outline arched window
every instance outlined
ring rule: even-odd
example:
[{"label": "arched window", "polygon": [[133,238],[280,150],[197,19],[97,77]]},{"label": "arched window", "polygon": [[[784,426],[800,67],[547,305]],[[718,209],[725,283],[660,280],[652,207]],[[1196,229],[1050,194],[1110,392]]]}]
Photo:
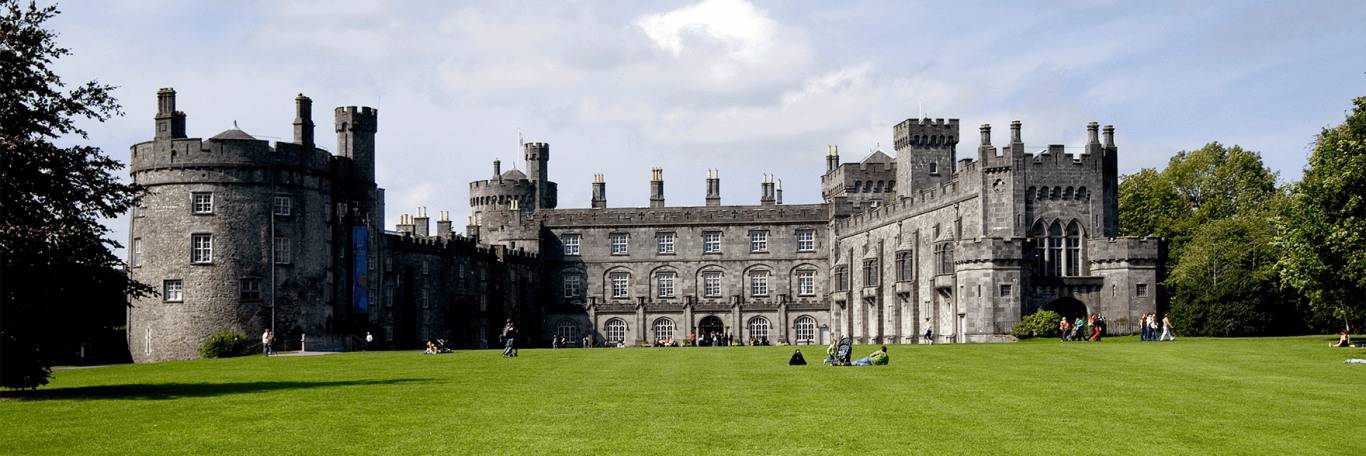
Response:
[{"label": "arched window", "polygon": [[675,325],[673,321],[667,318],[658,318],[653,324],[654,339],[670,339],[674,337]]},{"label": "arched window", "polygon": [[887,182],[887,187],[886,185],[885,191],[890,192],[894,191],[895,184],[895,180],[892,180]]},{"label": "arched window", "polygon": [[557,324],[556,335],[568,340],[576,340],[578,337],[578,332],[577,323],[572,320],[566,319],[561,321]]},{"label": "arched window", "polygon": [[815,343],[816,323],[812,317],[806,316],[800,316],[795,321],[795,342]]},{"label": "arched window", "polygon": [[765,339],[768,337],[769,327],[769,321],[763,317],[755,317],[748,321],[748,325],[749,335],[754,338],[761,339]]},{"label": "arched window", "polygon": [[860,181],[855,181],[851,190],[850,193],[859,193],[862,182]]},{"label": "arched window", "polygon": [[604,332],[607,339],[607,341],[614,342],[625,341],[627,326],[624,320],[617,318],[613,318],[606,323]]},{"label": "arched window", "polygon": [[1031,236],[1034,246],[1034,274],[1041,276],[1045,276],[1047,270],[1046,266],[1047,250],[1047,233],[1046,228],[1042,221],[1037,221],[1031,231]]},{"label": "arched window", "polygon": [[1065,248],[1066,246],[1066,259],[1065,276],[1076,276],[1080,275],[1080,257],[1079,253],[1080,249],[1080,229],[1077,222],[1073,221],[1068,226],[1066,233]]},{"label": "arched window", "polygon": [[885,182],[883,181],[877,181],[874,191],[874,193],[879,193],[883,191],[883,186],[884,188]]},{"label": "arched window", "polygon": [[1063,238],[1063,232],[1060,224],[1056,221],[1049,227],[1048,248],[1048,255],[1046,265],[1046,271],[1045,275],[1054,277],[1061,276],[1062,270]]},{"label": "arched window", "polygon": [[1066,200],[1070,200],[1073,199],[1074,188],[1069,186],[1064,190],[1063,194],[1062,199]]},{"label": "arched window", "polygon": [[1025,196],[1026,200],[1033,200],[1035,199],[1036,189],[1035,187],[1028,187],[1030,188],[1026,191]]},{"label": "arched window", "polygon": [[1087,191],[1086,187],[1081,187],[1077,189],[1075,197],[1078,200],[1085,200],[1087,196]]}]

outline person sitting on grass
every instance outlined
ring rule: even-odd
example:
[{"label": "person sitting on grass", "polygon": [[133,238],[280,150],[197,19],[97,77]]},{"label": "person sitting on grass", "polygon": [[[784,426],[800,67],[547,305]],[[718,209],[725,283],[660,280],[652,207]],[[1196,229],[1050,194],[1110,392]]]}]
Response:
[{"label": "person sitting on grass", "polygon": [[797,349],[792,356],[789,361],[788,365],[808,365],[804,358],[799,349]]},{"label": "person sitting on grass", "polygon": [[1339,342],[1336,345],[1330,344],[1330,347],[1350,347],[1350,338],[1349,334],[1351,326],[1347,325],[1346,329],[1341,333]]},{"label": "person sitting on grass", "polygon": [[884,344],[880,349],[867,357],[855,361],[850,365],[858,366],[881,365],[887,365],[889,362],[889,357],[886,351],[886,347]]},{"label": "person sitting on grass", "polygon": [[436,349],[432,341],[427,341],[426,346],[426,350],[424,351],[424,355],[429,354],[436,354]]}]

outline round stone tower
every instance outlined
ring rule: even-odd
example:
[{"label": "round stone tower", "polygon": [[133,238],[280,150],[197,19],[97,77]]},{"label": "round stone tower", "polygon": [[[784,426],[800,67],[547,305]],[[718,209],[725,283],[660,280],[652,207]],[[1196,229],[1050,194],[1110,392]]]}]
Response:
[{"label": "round stone tower", "polygon": [[312,145],[311,101],[301,95],[297,100],[300,120],[296,122],[295,143],[278,142],[274,146],[235,127],[205,140],[185,137],[184,114],[175,110],[175,91],[161,89],[155,139],[131,146],[131,175],[134,182],[147,187],[149,193],[129,219],[129,278],[154,286],[161,295],[133,299],[128,322],[129,347],[135,362],[198,359],[197,349],[208,337],[225,329],[241,332],[258,341],[263,330],[274,327],[280,341],[305,333],[322,334],[332,313],[330,288],[332,260],[330,154]]}]

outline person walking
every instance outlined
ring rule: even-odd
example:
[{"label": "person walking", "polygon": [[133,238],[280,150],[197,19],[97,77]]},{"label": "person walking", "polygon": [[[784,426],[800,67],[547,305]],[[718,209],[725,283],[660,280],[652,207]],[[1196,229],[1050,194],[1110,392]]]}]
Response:
[{"label": "person walking", "polygon": [[513,357],[517,356],[517,350],[515,346],[517,335],[517,331],[513,322],[509,319],[502,333],[501,337],[506,341],[502,356],[507,357]]},{"label": "person walking", "polygon": [[925,330],[923,338],[926,343],[933,346],[933,338],[932,325],[929,317],[924,318],[924,326]]},{"label": "person walking", "polygon": [[1068,318],[1063,317],[1060,322],[1059,327],[1061,335],[1061,341],[1066,342],[1069,338],[1069,326]]},{"label": "person walking", "polygon": [[373,336],[368,330],[365,339],[365,345],[362,350],[363,352],[367,350],[372,342],[373,342]]},{"label": "person walking", "polygon": [[1167,315],[1162,320],[1162,325],[1163,331],[1161,335],[1158,340],[1161,341],[1168,339],[1174,342],[1175,338],[1171,331],[1171,325]]},{"label": "person walking", "polygon": [[263,352],[264,356],[270,356],[275,354],[272,344],[273,340],[273,336],[272,332],[268,329],[266,329],[262,336]]}]

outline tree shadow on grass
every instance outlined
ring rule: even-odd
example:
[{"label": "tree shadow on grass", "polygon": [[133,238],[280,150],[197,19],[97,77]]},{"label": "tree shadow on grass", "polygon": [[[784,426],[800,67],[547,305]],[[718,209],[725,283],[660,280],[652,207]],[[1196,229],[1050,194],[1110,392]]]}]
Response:
[{"label": "tree shadow on grass", "polygon": [[387,380],[336,381],[326,382],[246,382],[224,383],[173,383],[108,385],[68,388],[39,389],[35,390],[0,391],[0,397],[7,401],[52,400],[75,399],[75,400],[116,399],[149,400],[166,400],[183,398],[206,397],[294,389],[302,389],[326,387],[369,386],[427,382],[432,379],[392,379]]}]

